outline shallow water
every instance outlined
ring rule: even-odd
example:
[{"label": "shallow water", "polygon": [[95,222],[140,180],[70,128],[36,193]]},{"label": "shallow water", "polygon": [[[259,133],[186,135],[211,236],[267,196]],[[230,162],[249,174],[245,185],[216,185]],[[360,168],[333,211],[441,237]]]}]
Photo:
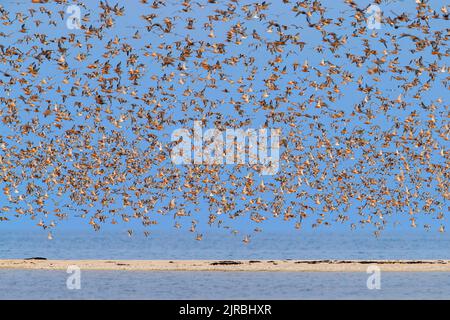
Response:
[{"label": "shallow water", "polygon": [[243,244],[241,235],[237,236],[221,233],[204,234],[204,241],[194,241],[194,235],[184,232],[155,234],[148,238],[141,236],[129,237],[123,233],[68,232],[57,234],[54,240],[47,240],[46,233],[4,232],[0,231],[0,259],[34,257],[39,256],[51,259],[450,259],[450,238],[449,234],[429,233],[408,233],[384,234],[378,239],[371,234],[359,233],[329,233],[325,232],[309,233],[262,233],[254,236],[248,245]]},{"label": "shallow water", "polygon": [[66,286],[67,273],[63,271],[54,271],[0,270],[0,299],[450,299],[450,273],[381,273],[381,290],[368,290],[366,283],[368,275],[364,273],[281,273],[215,272],[137,272],[115,271],[81,271],[81,290],[69,290]]},{"label": "shallow water", "polygon": [[[68,290],[65,282],[70,275],[63,271],[25,270],[0,270],[0,299],[450,299],[450,273],[381,273],[381,290],[369,290],[366,283],[370,273],[313,273],[257,272],[165,272],[81,271],[81,290]],[[51,259],[450,259],[450,238],[447,234],[421,233],[384,234],[378,239],[370,234],[359,233],[345,234],[325,233],[263,233],[253,238],[249,245],[242,244],[242,237],[225,234],[205,234],[204,241],[195,241],[190,233],[166,233],[156,234],[149,238],[139,237],[130,238],[122,233],[90,233],[68,232],[57,234],[54,240],[49,241],[43,233],[0,232],[0,259],[34,257],[39,256]]]}]

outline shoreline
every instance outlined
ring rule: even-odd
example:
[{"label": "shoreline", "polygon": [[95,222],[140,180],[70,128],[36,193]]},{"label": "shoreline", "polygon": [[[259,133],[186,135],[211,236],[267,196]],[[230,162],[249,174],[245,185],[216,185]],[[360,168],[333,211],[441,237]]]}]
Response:
[{"label": "shoreline", "polygon": [[55,260],[33,259],[0,259],[0,269],[29,270],[66,270],[70,266],[78,266],[81,270],[114,271],[178,271],[207,272],[211,271],[228,272],[367,272],[369,266],[378,266],[382,272],[450,272],[450,260]]}]

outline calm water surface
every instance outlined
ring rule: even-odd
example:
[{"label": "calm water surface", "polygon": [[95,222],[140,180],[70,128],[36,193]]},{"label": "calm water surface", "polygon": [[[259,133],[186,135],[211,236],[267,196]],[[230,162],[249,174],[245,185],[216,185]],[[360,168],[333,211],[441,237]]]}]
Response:
[{"label": "calm water surface", "polygon": [[[65,283],[69,275],[64,271],[12,270],[0,270],[0,299],[450,299],[450,273],[381,273],[381,290],[368,290],[366,283],[369,275],[365,273],[308,273],[188,272],[135,272],[113,271],[81,271],[81,290],[68,290]],[[253,238],[249,245],[244,245],[241,241],[242,237],[225,234],[214,234],[204,235],[204,241],[194,241],[192,234],[157,234],[150,238],[138,237],[130,238],[124,234],[108,233],[86,233],[68,232],[57,234],[54,240],[50,241],[41,233],[4,232],[0,231],[0,259],[34,257],[39,256],[51,259],[450,259],[450,238],[447,234],[424,233],[395,235],[385,234],[378,239],[369,234],[356,233],[352,234],[314,233],[297,234],[263,233]]]},{"label": "calm water surface", "polygon": [[368,274],[362,273],[281,273],[216,272],[135,272],[113,271],[81,271],[81,290],[68,290],[65,285],[68,274],[63,271],[50,271],[0,270],[0,299],[450,299],[450,273],[381,273],[381,290],[368,290],[366,284]]},{"label": "calm water surface", "polygon": [[242,243],[242,235],[235,236],[223,233],[204,234],[204,241],[196,241],[193,234],[186,232],[164,233],[155,234],[147,238],[138,235],[131,238],[124,233],[65,232],[56,234],[54,240],[47,240],[47,233],[4,232],[0,231],[0,259],[13,258],[22,258],[40,256],[50,259],[450,259],[450,235],[431,232],[424,232],[396,234],[385,233],[378,239],[371,234],[359,233],[330,233],[326,232],[308,233],[261,233],[253,237],[248,246]]}]

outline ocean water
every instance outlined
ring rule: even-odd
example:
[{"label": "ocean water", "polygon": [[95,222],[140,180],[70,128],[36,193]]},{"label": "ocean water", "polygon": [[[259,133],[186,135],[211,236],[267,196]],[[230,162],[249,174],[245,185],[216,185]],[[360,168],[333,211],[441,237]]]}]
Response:
[{"label": "ocean water", "polygon": [[274,273],[260,272],[256,273],[240,272],[137,272],[115,271],[81,271],[81,288],[77,290],[69,290],[66,286],[67,273],[63,271],[54,271],[0,270],[0,299],[450,299],[450,273],[381,273],[381,289],[368,290],[366,283],[368,275],[364,273]]},{"label": "ocean water", "polygon": [[[6,270],[0,270],[0,299],[450,299],[450,272],[430,273],[426,272],[408,273],[381,272],[381,289],[372,291],[367,288],[369,273],[312,273],[260,272],[256,273],[242,272],[173,272],[81,271],[81,290],[67,290],[66,281],[70,275],[64,271],[32,270]],[[149,238],[139,237],[130,238],[122,233],[88,233],[66,232],[56,235],[54,240],[47,240],[46,234],[11,232],[0,232],[0,259],[12,258],[43,257],[50,259],[450,259],[450,237],[446,234],[422,233],[384,234],[379,238],[363,233],[340,234],[323,232],[315,233],[261,233],[247,245],[241,242],[242,237],[225,234],[204,234],[204,241],[195,241],[190,233],[166,233],[156,234]]]},{"label": "ocean water", "polygon": [[450,259],[450,235],[446,233],[428,232],[383,234],[378,238],[369,233],[355,232],[342,233],[320,232],[297,233],[265,232],[253,236],[249,244],[243,244],[241,235],[234,235],[227,233],[216,233],[204,234],[203,241],[196,241],[193,234],[186,232],[164,232],[153,234],[147,238],[142,235],[130,237],[124,232],[80,232],[72,231],[55,234],[54,240],[47,240],[47,233],[39,233],[3,231],[0,228],[0,259],[34,257],[38,256],[50,259],[298,259]]}]

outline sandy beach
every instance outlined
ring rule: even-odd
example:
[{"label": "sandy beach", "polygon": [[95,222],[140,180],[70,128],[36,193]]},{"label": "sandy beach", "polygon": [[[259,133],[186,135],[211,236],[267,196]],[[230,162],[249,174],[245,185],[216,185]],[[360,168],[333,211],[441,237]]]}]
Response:
[{"label": "sandy beach", "polygon": [[366,272],[369,265],[377,265],[382,271],[391,272],[450,272],[450,260],[223,260],[225,261],[217,260],[54,260],[32,259],[8,259],[0,260],[0,269],[64,270],[71,265],[75,265],[84,270],[111,270],[134,271],[225,271],[235,272],[237,271],[258,272]]}]

